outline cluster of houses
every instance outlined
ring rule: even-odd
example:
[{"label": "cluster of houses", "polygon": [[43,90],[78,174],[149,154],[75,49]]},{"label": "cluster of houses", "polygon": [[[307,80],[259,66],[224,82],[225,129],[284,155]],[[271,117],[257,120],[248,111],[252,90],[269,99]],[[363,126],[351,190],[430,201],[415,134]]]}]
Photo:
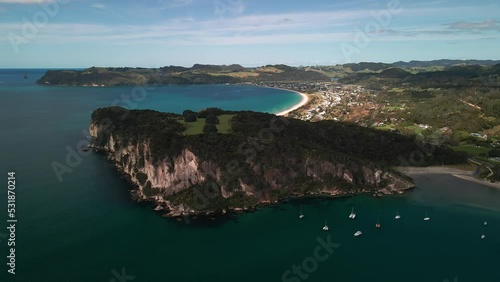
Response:
[{"label": "cluster of houses", "polygon": [[489,137],[485,134],[479,133],[470,133],[470,136],[477,138],[483,139],[485,140]]},{"label": "cluster of houses", "polygon": [[360,86],[348,85],[342,85],[330,84],[326,89],[322,90],[317,93],[318,101],[299,117],[304,120],[321,120],[325,119],[334,120],[338,120],[344,118],[346,119],[358,109],[362,108],[368,110],[376,108],[376,104],[373,100],[373,94],[369,91]]},{"label": "cluster of houses", "polygon": [[373,98],[373,92],[357,85],[342,85],[332,82],[260,82],[258,83],[246,83],[252,85],[288,89],[300,92],[314,93],[314,97],[313,102],[309,104],[306,110],[293,113],[294,118],[298,118],[303,120],[314,121],[329,119],[330,120],[338,120],[343,116],[349,115],[352,110],[361,107],[375,109],[376,104]]},{"label": "cluster of houses", "polygon": [[[287,89],[305,93],[313,93],[315,99],[305,109],[292,113],[293,117],[308,121],[331,120],[339,121],[352,120],[357,116],[361,117],[373,110],[376,110],[379,106],[375,100],[376,93],[361,86],[355,85],[341,85],[335,82],[259,82],[255,83],[249,82],[244,85],[249,85],[278,88]],[[366,124],[366,120],[360,125],[378,127],[385,126],[384,121]],[[487,140],[488,136],[484,133],[470,133],[470,136],[480,139]],[[421,129],[430,129],[433,127],[425,123],[416,125]],[[438,130],[442,133],[451,133],[451,129],[444,127]],[[397,110],[405,110],[405,104],[398,106]],[[387,121],[392,123],[398,121],[388,117]],[[389,101],[386,101],[386,106],[390,106]],[[400,121],[405,121],[402,117]]]}]

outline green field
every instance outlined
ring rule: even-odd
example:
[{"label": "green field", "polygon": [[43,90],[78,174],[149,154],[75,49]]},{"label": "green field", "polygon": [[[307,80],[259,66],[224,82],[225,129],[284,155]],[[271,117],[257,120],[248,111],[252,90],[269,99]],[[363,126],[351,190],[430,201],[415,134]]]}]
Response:
[{"label": "green field", "polygon": [[422,134],[421,133],[425,130],[421,128],[417,125],[410,125],[412,126],[407,126],[406,128],[412,131],[414,131],[412,132],[416,135]]},{"label": "green field", "polygon": [[465,152],[472,156],[479,156],[485,154],[487,155],[488,153],[491,149],[490,148],[482,147],[477,147],[474,145],[461,145],[457,146],[451,147],[453,150],[458,151]]},{"label": "green field", "polygon": [[[203,132],[203,128],[205,124],[205,118],[198,118],[196,122],[187,123],[187,128],[184,132],[185,135],[193,135],[202,134]],[[221,115],[219,116],[218,116],[220,123],[217,125],[218,133],[222,133],[225,134],[230,133],[231,126],[230,122],[234,115]]]}]

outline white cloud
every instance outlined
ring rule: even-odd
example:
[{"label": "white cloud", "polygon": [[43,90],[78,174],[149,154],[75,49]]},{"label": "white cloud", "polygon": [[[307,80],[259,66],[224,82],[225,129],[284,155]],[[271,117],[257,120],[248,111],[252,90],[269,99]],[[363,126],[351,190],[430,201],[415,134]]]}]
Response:
[{"label": "white cloud", "polygon": [[[48,23],[31,42],[45,44],[77,42],[98,42],[108,44],[130,45],[135,44],[160,44],[190,46],[196,45],[215,46],[225,45],[284,44],[300,44],[352,42],[356,33],[355,26],[362,30],[367,23],[373,21],[372,10],[363,10],[349,11],[339,11],[280,13],[264,15],[246,15],[222,20],[214,18],[208,20],[198,21],[191,17],[178,18],[149,25],[126,25],[59,23]],[[454,30],[445,25],[398,26],[396,22],[391,22],[388,27],[383,27],[378,33],[369,35],[373,41],[404,41],[427,40],[472,40],[477,39],[478,35],[464,30]],[[0,23],[0,33],[21,32],[22,23]],[[477,23],[475,26],[488,27],[494,23],[487,21]],[[101,8],[105,5],[95,3],[94,8]],[[462,22],[458,26],[463,28],[469,26]],[[417,9],[412,13],[421,14],[421,10]],[[405,9],[404,14],[413,12]],[[5,37],[0,40],[6,41]]]},{"label": "white cloud", "polygon": [[57,0],[0,0],[0,3],[11,4],[38,4],[51,2],[55,2]]},{"label": "white cloud", "polygon": [[106,7],[104,4],[100,3],[94,3],[96,4],[92,4],[91,7],[98,9],[105,9]]},{"label": "white cloud", "polygon": [[466,22],[468,21],[455,22],[448,25],[449,29],[460,30],[468,31],[483,30],[500,30],[500,21],[496,20],[485,20],[481,22]]},{"label": "white cloud", "polygon": [[245,5],[243,1],[243,0],[213,0],[214,15],[218,15],[221,19],[228,14],[232,15],[233,16],[237,16],[241,14],[245,11]]},{"label": "white cloud", "polygon": [[184,7],[189,6],[193,4],[193,0],[160,0],[158,1],[161,7],[161,9],[167,9]]}]

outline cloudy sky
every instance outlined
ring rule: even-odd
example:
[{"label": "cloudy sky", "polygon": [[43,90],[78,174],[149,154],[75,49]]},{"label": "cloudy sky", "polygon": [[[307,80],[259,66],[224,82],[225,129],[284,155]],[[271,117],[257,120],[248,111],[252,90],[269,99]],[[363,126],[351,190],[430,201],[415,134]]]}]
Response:
[{"label": "cloudy sky", "polygon": [[500,2],[496,0],[332,0],[117,0],[104,1],[83,0],[0,0],[0,68],[21,67],[51,67],[128,66],[157,67],[167,65],[190,66],[195,63],[216,64],[228,64],[237,63],[248,66],[282,63],[292,65],[327,65],[340,63],[365,61],[384,62],[441,59],[500,59]]}]

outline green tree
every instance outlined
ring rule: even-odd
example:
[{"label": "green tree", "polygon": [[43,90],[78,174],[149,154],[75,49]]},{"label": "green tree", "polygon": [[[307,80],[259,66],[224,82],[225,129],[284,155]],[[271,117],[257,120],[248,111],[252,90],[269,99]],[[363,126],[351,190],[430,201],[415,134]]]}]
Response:
[{"label": "green tree", "polygon": [[184,115],[184,121],[187,122],[195,122],[197,121],[197,117],[195,113],[190,113],[192,114],[188,114]]},{"label": "green tree", "polygon": [[182,114],[185,122],[195,122],[197,119],[197,115],[194,111],[187,109],[188,110],[184,110]]},{"label": "green tree", "polygon": [[182,115],[185,116],[191,114],[195,114],[195,112],[191,110],[187,109],[183,111]]},{"label": "green tree", "polygon": [[500,149],[493,149],[489,151],[488,154],[489,157],[500,157]]},{"label": "green tree", "polygon": [[205,124],[203,130],[204,133],[217,133],[217,128],[215,124]]},{"label": "green tree", "polygon": [[215,108],[211,107],[213,108],[208,108],[200,111],[198,114],[198,118],[205,118],[210,115],[213,115],[218,116],[224,113],[225,112],[221,109],[219,108]]},{"label": "green tree", "polygon": [[210,115],[207,115],[205,122],[207,124],[219,124],[219,120],[218,117],[212,114],[208,114]]},{"label": "green tree", "polygon": [[498,117],[496,118],[500,117],[500,102],[492,102],[494,103],[490,103],[484,107],[484,110],[485,114],[490,115],[488,116]]}]

